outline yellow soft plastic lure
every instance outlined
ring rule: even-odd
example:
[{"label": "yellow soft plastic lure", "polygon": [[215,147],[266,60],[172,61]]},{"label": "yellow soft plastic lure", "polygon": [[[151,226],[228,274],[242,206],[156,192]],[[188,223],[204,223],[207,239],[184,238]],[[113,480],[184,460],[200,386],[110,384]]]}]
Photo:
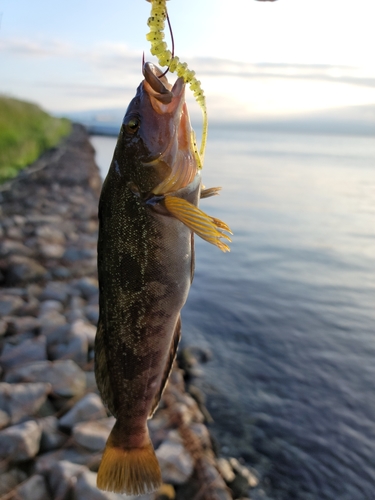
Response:
[{"label": "yellow soft plastic lure", "polygon": [[178,77],[182,77],[189,86],[192,91],[197,102],[201,108],[203,116],[202,138],[199,153],[196,143],[195,135],[192,136],[192,141],[199,168],[203,168],[203,161],[207,139],[208,125],[208,121],[205,97],[201,87],[201,83],[195,76],[195,71],[189,69],[187,63],[181,61],[167,48],[167,44],[164,40],[164,33],[165,21],[167,18],[167,13],[166,0],[147,0],[152,4],[151,13],[147,23],[151,32],[146,34],[146,39],[151,42],[151,54],[157,57],[159,63],[161,67],[168,66],[170,71],[177,73]]}]

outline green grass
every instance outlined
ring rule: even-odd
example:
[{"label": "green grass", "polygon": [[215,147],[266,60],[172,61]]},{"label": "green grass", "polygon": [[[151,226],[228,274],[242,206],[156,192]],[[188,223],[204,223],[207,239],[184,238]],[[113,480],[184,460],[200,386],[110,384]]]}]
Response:
[{"label": "green grass", "polygon": [[1,183],[16,176],[19,170],[25,167],[33,162],[46,150],[57,145],[64,136],[68,135],[71,130],[71,124],[68,120],[55,118],[51,116],[34,104],[10,98],[0,95],[0,183]]}]

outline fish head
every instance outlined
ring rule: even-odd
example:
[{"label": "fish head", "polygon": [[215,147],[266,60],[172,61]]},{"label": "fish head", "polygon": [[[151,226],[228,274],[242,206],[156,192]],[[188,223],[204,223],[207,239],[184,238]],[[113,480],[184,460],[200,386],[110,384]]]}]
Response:
[{"label": "fish head", "polygon": [[115,154],[118,170],[135,188],[138,192],[145,195],[151,193],[159,195],[175,191],[189,184],[195,176],[198,169],[197,156],[194,151],[192,130],[185,100],[185,84],[183,78],[178,78],[172,87],[159,68],[151,63],[145,63],[143,67],[144,79],[138,87],[136,95],[130,103],[124,118]]}]

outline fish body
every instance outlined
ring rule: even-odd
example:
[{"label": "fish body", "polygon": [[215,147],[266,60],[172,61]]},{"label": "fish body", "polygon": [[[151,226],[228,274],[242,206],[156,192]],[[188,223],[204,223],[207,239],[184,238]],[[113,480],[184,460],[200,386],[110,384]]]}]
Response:
[{"label": "fish body", "polygon": [[161,483],[160,469],[148,434],[147,421],[156,409],[171,370],[181,333],[180,312],[187,298],[194,272],[194,230],[187,218],[198,224],[215,224],[216,219],[208,218],[197,207],[201,192],[201,179],[193,146],[191,126],[184,98],[185,83],[180,77],[172,88],[156,66],[146,63],[144,70],[145,79],[140,85],[126,113],[108,174],[103,185],[99,207],[98,267],[100,312],[95,347],[95,369],[97,384],[102,398],[117,421],[108,439],[98,473],[97,484],[100,489],[129,494],[142,494],[157,489]]}]

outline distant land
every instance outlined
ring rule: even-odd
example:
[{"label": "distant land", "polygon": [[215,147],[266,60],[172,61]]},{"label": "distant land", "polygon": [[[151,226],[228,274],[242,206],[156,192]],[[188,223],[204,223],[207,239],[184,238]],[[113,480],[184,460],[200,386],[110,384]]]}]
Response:
[{"label": "distant land", "polygon": [[[371,136],[375,137],[375,105],[363,105],[341,108],[336,108],[322,111],[320,110],[313,113],[261,119],[257,120],[227,121],[210,120],[210,127],[221,128],[229,127],[244,130],[296,133]],[[101,109],[60,113],[55,114],[83,124],[91,135],[102,135],[117,136],[126,110],[110,109]]]}]

